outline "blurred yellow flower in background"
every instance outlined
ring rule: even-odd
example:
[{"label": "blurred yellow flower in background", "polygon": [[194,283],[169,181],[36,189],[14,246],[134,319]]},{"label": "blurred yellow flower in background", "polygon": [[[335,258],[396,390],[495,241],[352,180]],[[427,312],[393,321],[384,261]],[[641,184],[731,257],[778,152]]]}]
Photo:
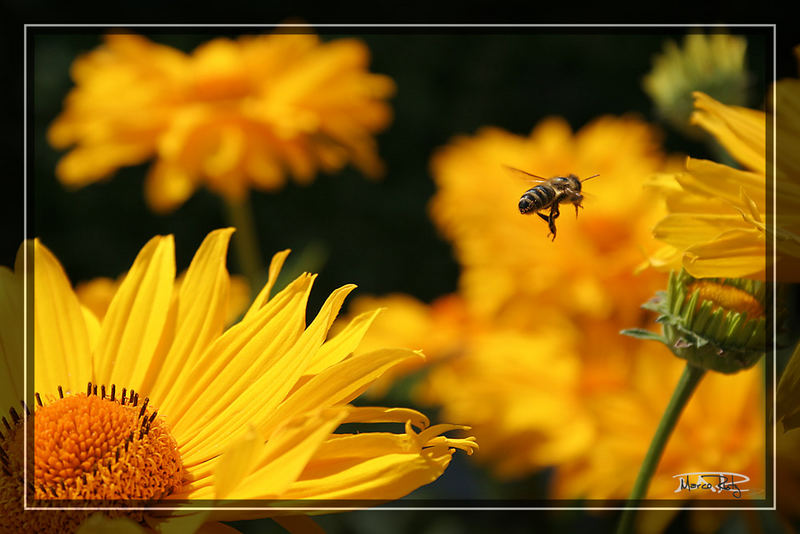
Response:
[{"label": "blurred yellow flower in background", "polygon": [[[383,372],[405,359],[421,359],[421,354],[405,349],[382,349],[351,356],[377,312],[363,312],[332,338],[328,331],[353,284],[334,290],[312,322],[306,326],[306,305],[315,275],[303,274],[270,299],[269,295],[288,252],[275,254],[269,270],[269,278],[240,321],[228,327],[229,276],[225,264],[231,228],[211,232],[199,248],[180,285],[176,283],[173,236],[156,236],[145,245],[117,289],[106,312],[99,318],[81,304],[58,260],[36,239],[27,253],[33,264],[34,383],[37,405],[33,413],[35,473],[30,473],[37,499],[177,500],[266,499],[292,500],[357,499],[394,500],[441,476],[457,448],[470,453],[477,447],[473,438],[447,438],[442,433],[467,428],[459,425],[430,425],[426,415],[408,408],[356,407],[349,404]],[[2,355],[4,359],[3,398],[12,421],[0,437],[3,465],[0,481],[0,505],[6,526],[15,531],[58,532],[71,531],[92,512],[76,511],[73,515],[24,513],[19,505],[22,488],[22,423],[17,408],[22,397],[21,373],[22,350],[22,248],[14,271],[0,266],[0,304]],[[220,511],[170,515],[169,510],[121,513],[158,532],[194,532],[203,522],[273,516],[269,510]],[[334,433],[346,423],[397,423],[404,432]]]},{"label": "blurred yellow flower in background", "polygon": [[[469,412],[474,434],[482,439],[480,460],[491,464],[496,475],[518,478],[545,466],[580,457],[591,445],[596,430],[586,403],[592,394],[624,386],[637,342],[617,334],[625,325],[642,324],[646,316],[638,306],[667,279],[653,269],[635,276],[634,269],[646,256],[643,248],[653,245],[648,226],[659,218],[658,205],[636,184],[666,163],[653,128],[633,117],[602,117],[574,133],[561,118],[544,119],[527,138],[495,128],[485,128],[472,137],[461,136],[435,154],[431,165],[438,188],[431,204],[431,216],[452,243],[461,266],[460,293],[437,300],[427,313],[417,304],[414,318],[393,324],[418,326],[380,329],[366,336],[364,343],[423,348],[433,365],[417,389],[417,399],[426,404],[439,404],[448,416]],[[573,172],[581,176],[601,174],[587,189],[586,208],[575,221],[567,210],[557,222],[560,229],[556,241],[546,240],[547,226],[539,218],[520,216],[516,203],[530,185],[503,169],[504,164],[546,176]],[[442,322],[441,299],[458,305],[457,321]],[[396,297],[369,302],[373,305],[392,306]],[[423,336],[414,341],[396,330]]]},{"label": "blurred yellow flower in background", "polygon": [[[461,267],[460,290],[473,314],[490,318],[523,327],[548,321],[549,303],[560,302],[575,316],[635,321],[639,305],[648,298],[647,289],[653,289],[662,276],[647,272],[632,285],[630,267],[645,257],[642,247],[652,245],[648,228],[658,220],[659,208],[654,197],[640,188],[641,177],[661,169],[664,162],[655,129],[635,118],[606,116],[596,119],[574,134],[566,122],[559,118],[544,119],[527,138],[495,128],[485,128],[472,137],[458,137],[432,157],[432,171],[438,189],[430,204],[431,217],[452,244]],[[520,216],[516,201],[532,185],[505,171],[504,164],[547,177],[572,173],[582,177],[601,175],[585,185],[584,208],[576,220],[568,209],[558,218],[559,237],[553,242],[545,238],[548,226],[536,216]]]},{"label": "blurred yellow flower in background", "polygon": [[394,83],[389,77],[368,72],[369,50],[358,39],[339,39],[324,43],[311,33],[242,36],[235,40],[217,37],[188,54],[133,34],[108,34],[103,45],[75,60],[71,73],[76,85],[65,100],[65,107],[47,132],[51,145],[61,149],[72,148],[57,165],[57,176],[66,186],[79,187],[111,176],[118,168],[154,160],[146,181],[146,199],[153,210],[168,211],[178,207],[201,185],[234,202],[240,202],[250,188],[270,191],[282,187],[290,173],[297,182],[308,183],[318,171],[332,172],[351,162],[369,177],[383,172],[373,135],[388,126],[393,112],[385,100],[394,92]]},{"label": "blurred yellow flower in background", "polygon": [[[619,335],[619,330],[653,321],[640,306],[657,290],[666,287],[666,275],[654,269],[636,269],[660,245],[652,237],[652,227],[667,213],[658,196],[643,187],[648,175],[677,166],[661,150],[656,129],[634,117],[601,117],[573,133],[563,119],[549,118],[538,124],[527,138],[495,128],[485,128],[473,136],[460,136],[433,155],[432,167],[438,190],[430,203],[432,219],[452,243],[461,268],[459,295],[444,297],[461,304],[460,321],[442,324],[439,313],[415,304],[413,317],[395,322],[396,330],[380,329],[365,336],[366,349],[374,345],[423,347],[431,363],[414,390],[414,398],[423,405],[441,405],[442,418],[467,417],[482,448],[472,459],[487,465],[500,480],[527,476],[546,466],[557,467],[550,494],[557,498],[626,498],[669,394],[683,364],[666,347]],[[763,411],[758,394],[760,375],[750,372],[734,377],[715,377],[701,384],[651,489],[651,498],[676,498],[674,475],[703,468],[742,469],[763,490]],[[547,240],[547,224],[537,218],[521,216],[516,206],[521,193],[530,187],[502,168],[505,164],[546,177],[574,173],[581,177],[601,175],[585,185],[586,201],[576,221],[566,209],[557,221],[559,232],[556,241]],[[372,306],[390,306],[398,297],[370,300]],[[703,446],[702,458],[686,452]],[[441,341],[441,335],[453,337],[450,343]]]},{"label": "blurred yellow flower in background", "polygon": [[[731,499],[730,494],[677,492],[678,480],[676,474],[719,471],[740,473],[749,477],[749,481],[742,486],[744,498],[764,498],[765,484],[765,427],[763,397],[763,370],[756,366],[757,370],[730,375],[707,373],[685,410],[672,434],[650,484],[647,497],[656,499],[715,498]],[[555,498],[618,499],[627,497],[633,486],[640,465],[676,382],[686,363],[660,350],[655,351],[653,343],[642,342],[633,357],[631,375],[626,386],[612,393],[595,395],[589,404],[596,430],[592,445],[580,458],[558,465],[553,482],[552,491]]]},{"label": "blurred yellow flower in background", "polygon": [[706,34],[700,33],[691,33],[685,36],[681,47],[673,40],[665,41],[663,52],[654,58],[652,70],[643,78],[643,88],[653,101],[660,116],[684,133],[696,137],[699,132],[688,123],[693,109],[691,92],[700,91],[731,105],[744,105],[747,101],[748,88],[750,81],[745,62],[747,43],[746,38],[722,33]]},{"label": "blurred yellow flower in background", "polygon": [[426,378],[418,387],[415,398],[423,404],[442,405],[442,413],[450,416],[458,414],[468,417],[476,439],[481,440],[481,452],[474,460],[489,465],[494,475],[501,479],[519,478],[540,468],[561,463],[581,455],[592,446],[595,436],[595,424],[583,406],[581,362],[575,332],[554,326],[529,333],[500,327],[468,338],[464,349],[458,356],[434,364]]}]

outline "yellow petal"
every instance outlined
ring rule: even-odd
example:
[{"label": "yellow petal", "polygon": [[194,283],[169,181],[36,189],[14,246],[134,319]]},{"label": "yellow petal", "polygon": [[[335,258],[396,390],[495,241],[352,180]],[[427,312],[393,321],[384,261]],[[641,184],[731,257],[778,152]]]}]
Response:
[{"label": "yellow petal", "polygon": [[95,312],[83,305],[82,309],[84,320],[86,326],[90,349],[91,350],[93,349],[98,338],[101,330],[100,322],[96,316]]},{"label": "yellow petal", "polygon": [[70,188],[80,188],[103,179],[114,172],[121,166],[137,165],[147,160],[151,154],[152,148],[149,144],[99,143],[91,146],[81,146],[72,150],[59,161],[56,167],[56,175],[61,183]]},{"label": "yellow petal", "polygon": [[[219,437],[224,428],[239,428],[246,422],[250,422],[260,430],[264,422],[302,376],[312,357],[321,344],[344,299],[355,286],[349,285],[338,289],[331,294],[312,323],[299,337],[294,345],[286,352],[273,352],[265,371],[250,371],[250,375],[241,371],[238,376],[229,376],[227,382],[220,377],[217,395],[210,389],[205,395],[214,398],[216,415],[210,419],[208,412],[200,413],[195,404],[187,410],[185,418],[207,421],[187,443],[183,450],[191,451],[184,455],[185,461],[191,464],[196,457],[196,445],[204,443],[206,452],[222,447],[237,436],[235,432]],[[257,343],[253,340],[237,354],[237,361],[229,367],[235,371],[238,366],[263,356],[264,344],[272,341],[262,339]]]},{"label": "yellow petal", "polygon": [[696,110],[692,116],[691,122],[700,125],[715,137],[737,161],[746,167],[763,175],[766,168],[766,113],[735,106],[727,106],[700,92],[694,92]]},{"label": "yellow petal", "polygon": [[678,213],[668,215],[659,222],[653,230],[654,237],[682,250],[691,246],[712,241],[725,231],[737,228],[743,230],[753,229],[739,214],[723,215],[712,215]]},{"label": "yellow petal", "polygon": [[263,455],[264,449],[264,440],[260,438],[253,428],[249,427],[247,431],[230,446],[220,457],[214,469],[214,498],[219,499],[230,498],[233,491],[241,484],[243,479],[250,473]]},{"label": "yellow petal", "polygon": [[5,414],[10,406],[19,406],[19,402],[23,399],[23,379],[24,372],[23,331],[24,327],[23,320],[23,281],[21,275],[17,275],[4,266],[0,266],[0,409]]},{"label": "yellow petal", "polygon": [[708,198],[721,198],[734,205],[738,205],[740,201],[740,193],[743,189],[746,194],[756,202],[761,212],[765,212],[766,204],[766,180],[764,175],[732,168],[712,161],[692,158],[687,158],[686,166],[687,172],[677,175],[677,181],[686,192],[698,194]]},{"label": "yellow petal", "polygon": [[[354,499],[393,500],[404,496],[423,485],[430,483],[440,476],[449,463],[452,455],[446,447],[439,447],[409,452],[387,452],[387,448],[368,447],[366,442],[375,440],[376,436],[372,432],[348,437],[358,445],[349,447],[355,451],[362,451],[360,441],[364,442],[364,457],[344,458],[337,461],[326,461],[318,455],[300,479],[289,487],[282,497],[286,499]],[[399,444],[403,440],[392,440]]]},{"label": "yellow petal", "polygon": [[169,393],[182,389],[178,381],[183,377],[182,371],[192,368],[201,354],[221,333],[227,320],[227,303],[230,281],[226,266],[227,250],[233,227],[210,232],[197,251],[188,269],[181,285],[178,297],[175,333],[168,353],[164,359],[163,366],[152,365],[148,372],[149,378],[145,383],[153,386],[148,389],[155,398],[162,399],[161,406],[169,413]]},{"label": "yellow petal", "polygon": [[264,449],[262,461],[237,488],[233,494],[234,498],[247,499],[281,498],[286,490],[299,476],[324,440],[337,428],[347,414],[347,407],[319,411],[312,416],[297,420],[282,428],[271,437]]},{"label": "yellow petal", "polygon": [[85,389],[85,383],[92,379],[92,363],[90,355],[89,335],[86,327],[82,308],[61,265],[52,253],[37,240],[34,240],[34,327],[35,385],[36,391],[51,393],[55,393],[58,386],[63,386],[64,390],[76,392]]},{"label": "yellow petal", "polygon": [[157,213],[166,213],[175,209],[188,199],[197,187],[197,182],[194,176],[184,168],[160,159],[153,165],[148,174],[145,183],[145,196],[150,207]]},{"label": "yellow petal", "polygon": [[409,358],[422,358],[421,354],[405,349],[384,349],[351,357],[333,366],[314,376],[294,392],[273,411],[261,429],[268,437],[271,430],[282,422],[315,408],[322,408],[348,402],[355,398],[388,369]]},{"label": "yellow petal", "polygon": [[364,337],[367,331],[381,310],[370,311],[358,315],[347,324],[344,329],[330,340],[323,344],[315,356],[313,361],[306,374],[316,374],[337,363],[348,356],[357,348]]},{"label": "yellow petal", "polygon": [[728,277],[733,278],[763,276],[766,266],[766,259],[763,234],[755,230],[732,230],[721,235],[710,242],[694,245],[687,249],[683,262],[684,268],[693,276],[697,278],[710,277]]},{"label": "yellow petal", "polygon": [[347,423],[359,422],[382,423],[403,423],[410,422],[414,427],[422,429],[429,427],[430,422],[427,416],[413,409],[401,408],[367,407],[352,407],[345,421]]},{"label": "yellow petal", "polygon": [[[230,409],[229,403],[234,401],[270,368],[278,363],[298,340],[305,324],[306,305],[314,276],[304,275],[295,280],[280,292],[255,314],[230,328],[208,348],[194,367],[186,375],[181,387],[175,387],[173,410],[178,416],[173,423],[173,431],[181,446],[185,463],[191,449],[190,442],[196,439],[200,433],[210,440],[214,433],[209,431],[209,423],[221,424],[225,419],[220,415]],[[254,406],[259,407],[260,398]]]},{"label": "yellow petal", "polygon": [[96,381],[105,384],[117,384],[140,389],[162,334],[169,309],[175,275],[174,244],[172,236],[156,236],[143,247],[116,294],[102,323],[101,330],[94,355]]},{"label": "yellow petal", "polygon": [[269,300],[271,291],[276,281],[282,267],[291,249],[287,249],[273,255],[268,271],[268,280],[267,282],[253,301],[244,318],[250,318]]}]

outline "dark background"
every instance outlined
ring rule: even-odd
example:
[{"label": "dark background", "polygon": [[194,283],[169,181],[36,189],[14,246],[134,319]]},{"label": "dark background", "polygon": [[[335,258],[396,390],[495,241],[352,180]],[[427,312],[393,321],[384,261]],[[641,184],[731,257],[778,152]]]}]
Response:
[{"label": "dark background", "polygon": [[[399,88],[391,101],[396,120],[378,138],[379,152],[389,169],[382,181],[371,182],[350,166],[336,175],[321,175],[309,186],[290,185],[276,194],[253,192],[252,199],[265,260],[278,250],[291,247],[295,259],[309,247],[325,262],[309,266],[320,272],[311,308],[339,285],[356,282],[362,295],[402,291],[427,301],[455,289],[458,270],[447,243],[442,241],[427,216],[426,206],[435,189],[429,173],[430,155],[457,134],[472,134],[483,125],[494,125],[525,136],[539,120],[550,115],[562,115],[576,130],[599,115],[633,113],[655,123],[649,99],[641,89],[641,80],[666,38],[680,39],[683,31],[555,30],[544,28],[510,30],[415,30],[391,33],[340,33],[323,35],[324,40],[357,34],[372,50],[371,71],[391,76]],[[74,283],[98,276],[116,276],[128,268],[141,246],[154,234],[175,234],[178,270],[185,269],[202,238],[212,229],[228,225],[220,199],[202,188],[171,215],[155,215],[148,210],[143,199],[143,178],[150,164],[120,169],[110,180],[68,193],[53,176],[59,154],[45,142],[45,129],[62,108],[62,100],[70,88],[69,65],[79,53],[91,50],[100,44],[99,31],[35,30],[29,43],[30,97],[29,192],[33,200],[30,234],[40,237],[62,262]],[[761,108],[767,42],[763,32],[748,39],[748,61],[753,77],[752,106]],[[187,51],[215,36],[235,37],[234,32],[204,30],[184,35],[138,29],[153,40]],[[665,149],[703,156],[706,147],[688,143],[683,136],[664,127]],[[232,256],[229,268],[238,270]]]},{"label": "dark background", "polygon": [[[659,123],[640,82],[666,39],[682,40],[685,28],[591,29],[369,29],[339,28],[335,34],[322,29],[323,39],[358,35],[372,50],[371,71],[392,76],[399,91],[390,101],[396,118],[378,138],[379,152],[389,170],[382,181],[370,182],[350,167],[335,175],[321,175],[309,186],[290,185],[273,195],[254,191],[252,196],[265,262],[274,251],[292,247],[294,258],[311,249],[320,260],[312,269],[320,272],[309,306],[313,313],[332,289],[347,283],[357,283],[356,295],[405,292],[427,301],[455,290],[459,271],[448,244],[440,238],[427,216],[427,203],[435,191],[428,167],[431,154],[457,134],[473,134],[480,126],[494,125],[524,136],[545,116],[562,115],[576,130],[599,115],[634,113],[653,123]],[[151,214],[143,200],[143,178],[148,165],[120,169],[111,180],[68,193],[53,176],[60,154],[48,146],[44,136],[47,126],[60,111],[63,99],[72,85],[68,72],[74,57],[99,45],[101,29],[28,29],[27,82],[27,181],[29,200],[28,235],[40,237],[62,262],[73,283],[99,276],[116,276],[129,267],[140,247],[155,234],[175,234],[178,271],[185,269],[198,245],[210,230],[228,225],[220,199],[202,189],[171,215]],[[317,521],[333,532],[410,532],[449,533],[505,530],[509,532],[608,530],[614,525],[615,513],[588,514],[579,512],[533,514],[522,512],[366,512],[321,516]],[[543,495],[547,474],[500,486],[458,453],[444,477],[413,495],[420,497],[508,498],[533,492]],[[772,39],[768,28],[749,32],[747,63],[753,80],[750,107],[762,108],[766,79],[772,79]],[[140,28],[136,32],[188,52],[207,39],[219,36],[235,37],[239,30],[159,30]],[[10,188],[0,264],[10,265],[22,234],[14,202],[22,197]],[[688,141],[684,136],[662,124],[664,150],[711,158],[705,145]],[[779,76],[797,76],[789,50],[779,49]],[[244,532],[272,532],[270,522],[236,523]],[[742,528],[743,515],[732,514],[726,525],[732,532]],[[670,529],[679,533],[688,523],[683,513]],[[236,260],[231,253],[229,268],[236,273]]]}]

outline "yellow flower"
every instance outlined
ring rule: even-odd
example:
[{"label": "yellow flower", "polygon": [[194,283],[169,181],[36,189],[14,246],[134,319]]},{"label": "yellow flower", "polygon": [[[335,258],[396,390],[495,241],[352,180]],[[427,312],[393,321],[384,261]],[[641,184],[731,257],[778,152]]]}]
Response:
[{"label": "yellow flower", "polygon": [[[57,259],[36,239],[27,254],[34,262],[33,330],[35,367],[34,472],[29,474],[37,499],[159,500],[268,499],[300,501],[306,499],[396,499],[437,478],[446,468],[456,448],[472,453],[475,438],[447,438],[442,433],[467,427],[449,424],[429,426],[426,416],[408,408],[354,407],[348,403],[386,370],[406,359],[419,359],[421,353],[400,349],[383,349],[351,356],[377,312],[363,312],[332,338],[327,334],[352,284],[332,292],[313,321],[306,326],[306,304],[315,275],[303,274],[272,297],[268,297],[288,251],[274,255],[268,281],[239,322],[226,328],[229,279],[225,259],[232,228],[211,232],[198,250],[179,288],[175,284],[174,238],[158,235],[144,246],[116,292],[102,321],[81,305]],[[77,511],[72,515],[23,513],[19,507],[22,437],[20,420],[21,376],[3,376],[3,401],[9,403],[10,424],[0,437],[4,470],[1,481],[0,506],[10,528],[62,532],[74,530],[90,513]],[[0,267],[3,355],[12,371],[21,371],[21,330],[6,330],[21,324],[22,262],[19,258],[14,272]],[[193,532],[204,522],[276,515],[267,509],[240,513],[216,511],[174,516],[165,511],[117,513],[159,532]],[[393,422],[405,427],[402,433],[333,433],[341,424],[346,423]]]},{"label": "yellow flower", "polygon": [[300,183],[310,182],[318,170],[332,172],[351,162],[371,177],[383,172],[372,135],[386,127],[391,119],[391,108],[383,101],[395,91],[392,79],[366,71],[370,53],[363,43],[355,39],[339,39],[322,44],[314,34],[278,34],[242,37],[237,39],[215,38],[188,54],[132,34],[108,34],[103,45],[75,60],[71,72],[77,86],[66,97],[65,108],[49,129],[49,141],[57,148],[75,147],[58,163],[57,174],[64,185],[77,188],[110,176],[120,167],[139,164],[155,159],[146,182],[146,198],[153,209],[166,212],[182,204],[200,184],[233,201],[241,201],[250,188],[272,191],[283,186],[289,173]]},{"label": "yellow flower", "polygon": [[[460,290],[473,313],[480,317],[490,317],[521,326],[547,321],[550,303],[562,303],[573,315],[609,320],[611,315],[627,314],[627,320],[638,313],[638,306],[649,297],[646,289],[659,287],[644,281],[663,280],[660,275],[634,278],[629,269],[646,257],[642,248],[653,246],[647,228],[658,219],[661,207],[641,189],[641,178],[658,170],[664,162],[653,128],[636,119],[606,116],[592,121],[574,134],[563,119],[553,118],[542,121],[527,138],[495,128],[485,128],[472,137],[458,137],[434,155],[432,165],[437,191],[431,202],[431,217],[452,244],[461,267]],[[586,183],[584,207],[576,221],[571,206],[564,206],[557,222],[558,236],[554,242],[546,238],[547,224],[534,215],[521,216],[516,205],[523,192],[533,186],[503,169],[506,165],[547,177],[572,173],[581,177],[600,176]]]},{"label": "yellow flower", "polygon": [[720,33],[710,34],[692,33],[685,36],[682,48],[671,40],[665,42],[663,53],[654,58],[652,71],[643,79],[643,87],[654,102],[660,115],[673,125],[689,134],[696,134],[695,130],[688,129],[687,124],[693,108],[691,95],[693,91],[701,91],[729,104],[744,105],[747,98],[748,76],[745,64],[746,38]]},{"label": "yellow flower", "polygon": [[[764,112],[733,106],[726,106],[702,93],[695,93],[695,112],[691,119],[712,134],[745,169],[737,169],[707,160],[687,158],[684,171],[655,175],[650,185],[666,197],[669,214],[654,227],[654,236],[667,244],[650,258],[655,267],[684,268],[694,277],[764,278],[767,258],[766,238],[772,235],[772,228],[767,224],[766,167],[766,117]],[[779,218],[780,225],[775,232],[782,279],[793,280],[798,276],[789,265],[796,265],[800,254],[800,240],[798,233],[797,207],[800,203],[800,190],[798,176],[790,171],[791,166],[779,169],[781,208]],[[786,85],[780,94],[786,96],[786,107],[791,109],[792,101],[799,102],[796,86]],[[790,120],[783,124],[788,128],[797,128]],[[792,151],[787,147],[783,152]]]}]

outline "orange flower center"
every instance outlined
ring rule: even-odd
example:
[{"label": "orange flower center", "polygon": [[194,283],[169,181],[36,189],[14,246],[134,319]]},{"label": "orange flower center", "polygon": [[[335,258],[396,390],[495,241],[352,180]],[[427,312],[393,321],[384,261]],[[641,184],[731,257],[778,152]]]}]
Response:
[{"label": "orange flower center", "polygon": [[149,398],[140,403],[139,395],[133,391],[117,396],[114,385],[107,396],[103,385],[98,396],[97,386],[90,383],[87,392],[64,397],[59,387],[60,398],[48,405],[43,405],[37,393],[37,400],[40,404],[34,415],[34,484],[37,499],[127,499],[146,500],[163,498],[181,485],[183,470],[176,442],[169,432],[163,419],[148,408]]},{"label": "orange flower center", "polygon": [[[60,386],[58,399],[44,404],[40,395],[36,394],[37,408],[28,419],[28,437],[33,440],[33,473],[29,473],[24,488],[23,419],[12,407],[11,422],[2,417],[3,432],[0,436],[0,460],[3,466],[0,481],[0,510],[14,527],[13,531],[63,532],[67,525],[76,527],[89,516],[90,512],[77,510],[58,514],[23,512],[20,499],[23,491],[27,491],[30,499],[50,500],[53,506],[59,506],[57,500],[114,501],[106,505],[125,507],[128,501],[156,500],[165,497],[181,486],[184,472],[176,441],[170,433],[165,422],[149,405],[149,399],[142,400],[133,390],[118,395],[113,385],[107,395],[105,386],[98,387],[90,383],[85,393],[65,395]],[[126,516],[138,521],[142,519],[140,512],[111,511],[108,516]],[[74,507],[77,503],[67,502],[63,506]]]},{"label": "orange flower center", "polygon": [[698,302],[709,301],[713,303],[713,310],[715,311],[720,308],[729,311],[741,313],[747,313],[747,320],[763,317],[764,313],[762,304],[751,294],[741,289],[732,286],[706,280],[698,280],[687,285],[687,298],[693,294],[695,290],[699,291]]}]

